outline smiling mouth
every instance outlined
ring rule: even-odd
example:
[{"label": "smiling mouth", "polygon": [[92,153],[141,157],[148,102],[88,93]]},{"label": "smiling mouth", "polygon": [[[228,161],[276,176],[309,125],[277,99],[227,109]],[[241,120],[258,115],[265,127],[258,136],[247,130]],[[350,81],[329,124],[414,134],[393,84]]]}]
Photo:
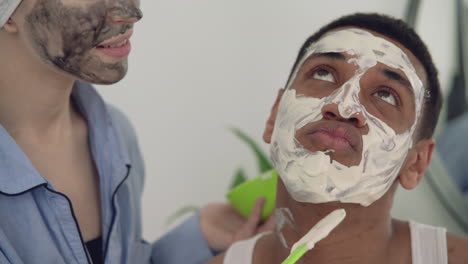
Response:
[{"label": "smiling mouth", "polygon": [[130,39],[124,39],[123,41],[110,45],[100,45],[96,47],[98,48],[119,48],[127,44],[129,40]]},{"label": "smiling mouth", "polygon": [[128,39],[112,45],[101,45],[96,47],[96,50],[107,56],[119,59],[127,57],[130,53],[131,51],[131,47],[130,42]]},{"label": "smiling mouth", "polygon": [[131,28],[125,31],[101,42],[97,44],[97,47],[106,48],[112,47],[113,48],[125,45],[126,42],[129,41],[129,40],[133,34],[133,29]]},{"label": "smiling mouth", "polygon": [[130,39],[133,33],[133,29],[129,29],[123,34],[118,35],[108,40],[104,41],[100,43],[94,48],[98,51],[105,55],[116,58],[120,59],[128,56],[131,51]]}]

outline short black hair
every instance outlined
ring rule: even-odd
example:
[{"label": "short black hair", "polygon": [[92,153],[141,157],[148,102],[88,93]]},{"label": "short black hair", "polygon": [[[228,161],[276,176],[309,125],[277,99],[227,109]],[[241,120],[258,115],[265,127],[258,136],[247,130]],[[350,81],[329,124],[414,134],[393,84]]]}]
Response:
[{"label": "short black hair", "polygon": [[287,83],[289,82],[295,69],[302,58],[306,53],[311,44],[317,41],[326,33],[334,29],[342,27],[351,26],[371,30],[390,38],[398,42],[411,51],[424,67],[427,77],[427,85],[425,93],[425,100],[422,109],[421,123],[419,125],[419,132],[417,136],[418,139],[427,139],[432,137],[437,123],[443,99],[441,94],[437,71],[427,47],[415,31],[407,24],[403,21],[389,16],[375,13],[357,13],[350,15],[344,16],[333,21],[323,27],[305,41],[300,50],[290,74]]}]

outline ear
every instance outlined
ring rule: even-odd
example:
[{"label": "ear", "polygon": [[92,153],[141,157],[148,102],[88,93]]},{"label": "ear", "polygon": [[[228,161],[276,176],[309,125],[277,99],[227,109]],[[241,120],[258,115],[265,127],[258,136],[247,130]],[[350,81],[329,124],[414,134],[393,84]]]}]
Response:
[{"label": "ear", "polygon": [[271,138],[273,133],[275,122],[280,100],[284,91],[284,89],[279,89],[277,97],[273,106],[269,117],[266,123],[266,126],[263,134],[263,138],[265,142],[269,144],[271,142]]},{"label": "ear", "polygon": [[11,17],[7,20],[7,21],[3,27],[4,30],[9,33],[17,33],[18,31],[18,26]]},{"label": "ear", "polygon": [[434,139],[422,139],[409,151],[408,155],[404,164],[400,171],[399,180],[400,184],[406,189],[410,190],[416,187],[419,183],[426,170],[430,163],[435,144]]}]

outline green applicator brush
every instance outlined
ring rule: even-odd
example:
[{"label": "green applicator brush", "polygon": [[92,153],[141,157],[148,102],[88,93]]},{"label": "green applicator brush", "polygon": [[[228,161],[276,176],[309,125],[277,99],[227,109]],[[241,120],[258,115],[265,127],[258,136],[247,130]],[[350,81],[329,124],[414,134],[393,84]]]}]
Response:
[{"label": "green applicator brush", "polygon": [[342,222],[346,215],[346,211],[343,209],[338,209],[333,211],[325,217],[319,221],[316,225],[311,228],[311,230],[297,242],[292,246],[291,253],[286,260],[283,261],[282,264],[293,264],[301,258],[305,253],[313,248],[317,242],[328,236],[331,231],[336,228],[336,226]]}]

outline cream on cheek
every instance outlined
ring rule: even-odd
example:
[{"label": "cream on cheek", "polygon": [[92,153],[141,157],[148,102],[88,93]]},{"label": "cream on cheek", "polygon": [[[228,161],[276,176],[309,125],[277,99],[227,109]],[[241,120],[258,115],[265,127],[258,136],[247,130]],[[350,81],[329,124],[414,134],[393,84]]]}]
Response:
[{"label": "cream on cheek", "polygon": [[[356,203],[367,206],[379,198],[388,190],[399,171],[406,157],[408,150],[412,145],[412,135],[416,127],[416,121],[408,131],[398,134],[384,122],[371,114],[366,109],[359,101],[360,79],[367,70],[373,67],[379,62],[404,72],[414,89],[416,110],[416,120],[419,118],[424,91],[422,85],[406,55],[395,45],[366,31],[358,29],[347,29],[329,33],[311,46],[296,69],[280,103],[271,144],[271,158],[288,191],[294,199],[301,202],[320,203],[334,201],[339,201],[347,203]],[[348,118],[357,112],[364,116],[369,128],[369,133],[363,136],[363,148],[361,160],[359,165],[349,167],[331,159],[326,153],[334,150],[311,152],[301,146],[295,138],[296,131],[308,124],[323,119],[321,109],[328,104],[337,104],[341,116]],[[297,71],[305,60],[313,53],[346,52],[356,56],[348,62],[358,65],[357,73],[341,87],[328,96],[321,99],[296,95],[296,91],[289,87],[295,78]],[[342,47],[345,42],[347,47]]]}]

